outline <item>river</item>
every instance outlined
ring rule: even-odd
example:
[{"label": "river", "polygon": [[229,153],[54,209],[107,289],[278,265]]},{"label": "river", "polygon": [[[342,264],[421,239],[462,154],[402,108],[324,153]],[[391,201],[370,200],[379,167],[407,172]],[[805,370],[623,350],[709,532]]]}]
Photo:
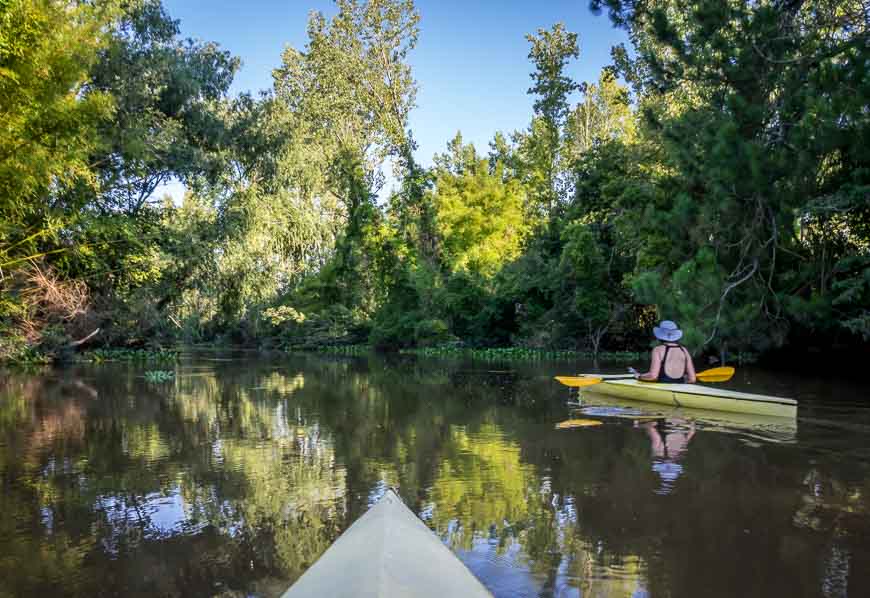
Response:
[{"label": "river", "polygon": [[[590,365],[565,362],[524,364],[392,357],[263,356],[215,352],[184,355],[175,365],[103,364],[0,374],[0,598],[40,596],[278,596],[389,487],[396,487],[403,499],[497,597],[870,596],[870,392],[867,385],[741,368],[729,388],[798,398],[798,420],[761,425],[752,420],[593,399],[558,385],[551,376],[589,369]],[[144,377],[146,370],[174,370],[174,378],[160,382]],[[556,427],[569,419],[592,420],[593,425]]]}]

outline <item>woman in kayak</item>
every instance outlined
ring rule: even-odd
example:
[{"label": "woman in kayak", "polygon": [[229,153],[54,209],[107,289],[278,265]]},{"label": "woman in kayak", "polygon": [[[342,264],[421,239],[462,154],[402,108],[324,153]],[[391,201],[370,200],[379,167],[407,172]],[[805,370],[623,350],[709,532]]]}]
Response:
[{"label": "woman in kayak", "polygon": [[653,329],[653,335],[662,342],[652,350],[650,372],[638,375],[639,380],[654,381],[665,383],[696,383],[696,375],[692,359],[688,351],[678,343],[683,333],[673,321],[665,320]]}]

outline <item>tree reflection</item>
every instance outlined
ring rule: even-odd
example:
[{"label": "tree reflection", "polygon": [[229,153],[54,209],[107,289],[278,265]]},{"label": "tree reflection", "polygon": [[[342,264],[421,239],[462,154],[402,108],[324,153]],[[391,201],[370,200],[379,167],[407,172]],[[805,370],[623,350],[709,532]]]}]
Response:
[{"label": "tree reflection", "polygon": [[[506,570],[521,575],[529,591],[544,596],[579,590],[582,596],[775,594],[779,592],[833,594],[867,581],[858,563],[868,554],[858,539],[866,528],[868,476],[855,475],[855,466],[817,457],[811,465],[795,446],[749,446],[732,435],[698,432],[679,446],[681,474],[661,496],[661,477],[651,468],[651,434],[626,422],[566,430],[552,429],[567,413],[547,382],[511,373],[478,371],[460,363],[301,358],[278,364],[243,362],[180,367],[172,384],[146,385],[137,369],[124,367],[78,368],[39,376],[7,375],[0,384],[0,578],[9,594],[127,595],[280,594],[389,486],[397,486],[404,499],[490,585],[511,594],[514,586],[499,586]],[[501,570],[476,564],[500,562]],[[666,430],[687,434],[679,424]]]},{"label": "tree reflection", "polygon": [[481,534],[497,535],[499,549],[504,550],[511,539],[513,526],[526,522],[529,516],[529,497],[535,493],[536,476],[533,467],[521,461],[521,448],[517,443],[507,440],[496,425],[487,422],[471,433],[465,426],[451,426],[442,455],[441,465],[436,471],[431,490],[433,509],[432,522],[437,530],[446,530],[448,543],[455,547],[471,550],[474,538]]}]

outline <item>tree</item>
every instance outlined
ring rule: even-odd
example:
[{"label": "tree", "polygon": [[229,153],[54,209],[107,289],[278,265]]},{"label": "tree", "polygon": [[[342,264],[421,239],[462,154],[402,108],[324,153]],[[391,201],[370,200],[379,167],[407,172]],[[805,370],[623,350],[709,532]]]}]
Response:
[{"label": "tree", "polygon": [[417,41],[419,17],[411,0],[338,0],[338,14],[329,20],[318,12],[312,15],[308,28],[309,41],[304,52],[289,47],[284,53],[282,66],[274,72],[276,96],[295,117],[297,142],[314,144],[321,149],[323,167],[329,174],[329,192],[337,196],[344,206],[347,225],[338,245],[334,262],[325,271],[336,291],[336,299],[348,306],[372,310],[371,269],[364,235],[377,227],[378,212],[375,206],[375,196],[383,181],[381,166],[388,156],[400,157],[409,173],[416,176],[416,166],[412,160],[413,142],[407,129],[408,114],[414,103],[416,87],[406,58]]},{"label": "tree", "polygon": [[34,253],[59,250],[56,246],[46,247],[43,243],[77,215],[76,210],[67,213],[53,201],[53,194],[77,184],[87,184],[92,190],[96,183],[91,167],[91,154],[101,143],[97,125],[110,117],[113,108],[111,96],[104,93],[85,94],[89,70],[108,41],[108,31],[116,10],[114,3],[69,3],[50,0],[0,1],[0,121],[3,125],[0,129],[0,266],[7,275]]},{"label": "tree", "polygon": [[417,41],[419,16],[410,0],[337,0],[338,14],[329,21],[320,13],[312,14],[308,27],[309,41],[304,52],[291,48],[284,51],[282,66],[274,72],[276,95],[302,120],[301,124],[314,141],[324,147],[331,161],[344,151],[352,151],[359,155],[368,172],[374,172],[385,157],[392,155],[407,157],[414,148],[407,130],[407,118],[415,99],[416,89],[407,60]]},{"label": "tree", "polygon": [[637,166],[650,160],[642,145],[623,139],[598,138],[592,146],[580,154],[574,165],[574,198],[566,210],[564,227],[561,234],[562,247],[558,267],[561,283],[555,300],[564,322],[565,333],[585,337],[587,345],[596,356],[606,335],[618,331],[625,337],[635,332],[637,324],[632,317],[636,315],[636,306],[630,285],[635,270],[648,250],[657,251],[656,236],[640,237],[636,231],[636,205],[650,203],[648,177]]},{"label": "tree", "polygon": [[[638,55],[632,70],[645,98],[641,101],[650,129],[664,147],[663,169],[671,171],[675,190],[666,202],[646,207],[642,221],[646,233],[664,229],[674,231],[670,246],[649,276],[659,281],[648,285],[660,307],[669,295],[691,315],[699,344],[766,347],[783,343],[794,319],[795,307],[806,300],[823,299],[818,304],[832,305],[831,286],[857,275],[849,257],[863,252],[862,241],[840,244],[842,228],[829,224],[863,219],[867,209],[868,80],[866,71],[870,52],[867,19],[860,2],[752,3],[706,0],[685,11],[678,2],[645,3],[611,0],[592,2],[595,7],[608,6],[614,22],[630,29]],[[695,276],[702,276],[708,292],[690,299],[678,293]],[[801,222],[820,222],[819,246],[800,236]],[[666,105],[667,98],[680,92],[685,102],[677,109]]]},{"label": "tree", "polygon": [[524,190],[517,179],[504,180],[499,163],[492,172],[488,161],[479,157],[473,145],[463,145],[461,135],[457,135],[447,146],[452,150],[451,154],[436,157],[435,188],[432,192],[432,202],[436,211],[436,224],[445,265],[448,271],[465,270],[487,278],[491,277],[505,264],[518,257],[529,228],[523,213],[525,198]]},{"label": "tree", "polygon": [[635,116],[631,108],[627,88],[619,83],[613,70],[605,67],[601,72],[597,84],[585,83],[580,88],[584,96],[567,117],[565,139],[565,159],[569,162],[574,162],[579,159],[580,155],[592,149],[595,144],[612,140],[629,141],[634,134]]},{"label": "tree", "polygon": [[268,93],[259,99],[243,95],[226,104],[219,114],[228,137],[218,157],[223,168],[217,181],[186,195],[181,206],[167,206],[162,210],[166,233],[158,242],[163,254],[176,257],[161,269],[161,281],[153,286],[161,306],[166,308],[185,325],[185,334],[196,336],[219,330],[246,340],[262,335],[261,313],[294,289],[307,276],[319,271],[332,255],[341,223],[331,196],[325,190],[323,175],[306,159],[317,151],[286,136],[289,114]]},{"label": "tree", "polygon": [[101,129],[106,149],[93,157],[100,182],[98,205],[102,211],[118,211],[135,216],[151,198],[157,188],[175,178],[190,184],[199,176],[216,173],[218,165],[214,159],[222,141],[222,122],[215,108],[224,98],[240,62],[214,43],[204,43],[178,39],[179,25],[167,15],[160,0],[137,0],[128,4],[109,44],[99,53],[99,59],[91,71],[86,93],[107,94],[114,98],[116,108],[113,119]]},{"label": "tree", "polygon": [[550,30],[538,29],[537,35],[529,34],[525,37],[532,45],[528,57],[537,69],[530,75],[534,83],[527,93],[537,96],[533,106],[536,114],[545,120],[548,126],[555,129],[563,122],[568,110],[568,96],[580,87],[563,73],[571,58],[579,58],[577,34],[566,30],[563,23],[556,23]]},{"label": "tree", "polygon": [[529,213],[541,217],[550,214],[560,199],[560,151],[562,144],[563,127],[568,110],[568,97],[580,87],[563,73],[570,59],[579,57],[579,49],[576,34],[567,31],[562,23],[558,23],[549,30],[539,29],[536,35],[529,34],[525,37],[532,45],[528,56],[536,68],[531,77],[534,83],[527,93],[537,96],[534,103],[535,117],[527,131],[514,135],[523,179],[530,191],[530,204]]},{"label": "tree", "polygon": [[572,287],[566,307],[570,315],[577,318],[594,357],[598,355],[603,337],[626,310],[626,290],[622,285],[620,264],[616,262],[617,248],[607,248],[600,234],[594,233],[595,229],[581,222],[572,222],[563,233],[566,243],[560,260],[566,286]]}]

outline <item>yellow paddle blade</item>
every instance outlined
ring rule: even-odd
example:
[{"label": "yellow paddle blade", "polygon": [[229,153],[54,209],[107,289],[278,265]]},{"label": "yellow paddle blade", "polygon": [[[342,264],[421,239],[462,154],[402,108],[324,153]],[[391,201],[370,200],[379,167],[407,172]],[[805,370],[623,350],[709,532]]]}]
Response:
[{"label": "yellow paddle blade", "polygon": [[735,368],[728,366],[720,367],[708,369],[698,373],[696,376],[699,381],[706,382],[724,382],[731,379],[735,372]]},{"label": "yellow paddle blade", "polygon": [[586,419],[570,419],[556,424],[554,429],[566,429],[580,427],[588,427],[601,425],[604,423],[598,420]]}]

